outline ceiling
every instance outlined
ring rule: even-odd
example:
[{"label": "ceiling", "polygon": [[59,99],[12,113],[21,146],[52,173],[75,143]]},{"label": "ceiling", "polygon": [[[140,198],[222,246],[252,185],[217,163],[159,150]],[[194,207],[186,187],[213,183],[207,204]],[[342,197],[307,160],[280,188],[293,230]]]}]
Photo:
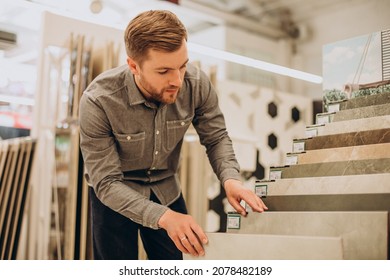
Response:
[{"label": "ceiling", "polygon": [[367,0],[175,0],[166,1],[160,0],[58,0],[0,0],[2,8],[0,12],[0,24],[5,23],[23,26],[30,29],[39,28],[39,20],[29,21],[36,10],[55,10],[72,14],[73,16],[90,17],[102,22],[112,24],[122,24],[141,11],[153,9],[170,9],[177,13],[186,25],[190,32],[195,32],[214,24],[228,24],[253,31],[261,35],[275,38],[284,36],[297,37],[298,27],[304,25],[312,18],[342,9],[347,9],[351,5],[356,5]]},{"label": "ceiling", "polygon": [[227,25],[248,30],[260,36],[267,37],[272,39],[287,38],[299,39],[307,35],[310,31],[310,20],[320,15],[325,15],[341,9],[347,9],[351,5],[357,5],[367,0],[223,0],[174,0],[168,1],[156,0],[24,0],[0,0],[1,7],[0,14],[0,31],[14,32],[17,36],[18,45],[3,52],[3,56],[8,57],[18,56],[20,60],[30,61],[34,55],[31,50],[33,45],[38,43],[38,37],[40,25],[40,15],[43,10],[47,10],[72,16],[123,29],[130,19],[142,11],[154,9],[168,9],[176,13],[186,26],[190,35],[216,25]]}]

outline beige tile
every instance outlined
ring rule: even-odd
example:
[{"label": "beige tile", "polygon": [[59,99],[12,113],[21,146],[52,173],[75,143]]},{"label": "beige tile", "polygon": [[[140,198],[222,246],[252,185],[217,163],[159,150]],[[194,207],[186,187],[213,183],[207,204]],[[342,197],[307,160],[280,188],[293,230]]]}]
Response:
[{"label": "beige tile", "polygon": [[[372,211],[362,212],[358,211],[350,212],[279,212],[249,213],[245,218],[241,217],[240,229],[227,229],[228,233],[255,234],[286,235],[342,237],[343,241],[343,255],[345,259],[387,259],[388,235],[388,211]],[[232,216],[233,219],[238,216]]]},{"label": "beige tile", "polygon": [[350,194],[390,194],[390,173],[383,173],[381,174],[368,174],[344,176],[311,177],[301,178],[296,178],[277,180],[273,182],[266,182],[268,187],[267,196],[275,196],[318,195],[327,195]]},{"label": "beige tile", "polygon": [[330,162],[352,160],[374,159],[385,158],[390,158],[390,143],[385,143],[381,144],[377,144],[357,146],[344,147],[329,149],[309,150],[303,153],[297,155],[297,164],[304,164],[326,162]]},{"label": "beige tile", "polygon": [[205,256],[199,257],[193,257],[189,255],[184,255],[184,260],[337,260],[342,259],[342,237],[323,237],[301,236],[271,235],[249,234],[219,233],[208,233],[209,242],[205,247]]},{"label": "beige tile", "polygon": [[379,116],[368,118],[352,120],[335,122],[329,123],[324,125],[317,128],[317,134],[318,136],[338,134],[341,133],[355,132],[369,130],[373,130],[386,128],[390,128],[390,116]]}]

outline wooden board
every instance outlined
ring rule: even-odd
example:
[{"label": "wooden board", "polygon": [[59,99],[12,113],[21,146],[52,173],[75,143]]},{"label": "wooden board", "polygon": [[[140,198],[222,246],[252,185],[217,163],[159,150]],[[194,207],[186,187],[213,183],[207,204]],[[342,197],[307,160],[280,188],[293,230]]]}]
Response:
[{"label": "wooden board", "polygon": [[13,144],[17,145],[19,149],[18,154],[16,161],[16,166],[13,178],[13,182],[11,184],[10,192],[9,194],[8,205],[5,212],[4,224],[3,227],[0,240],[1,240],[0,246],[1,248],[0,252],[1,256],[1,259],[5,259],[4,258],[7,253],[7,250],[9,250],[8,242],[8,238],[10,235],[10,227],[11,223],[15,218],[14,212],[15,202],[20,183],[22,167],[24,159],[25,153],[25,145],[24,141],[20,141],[20,138],[19,140]]}]

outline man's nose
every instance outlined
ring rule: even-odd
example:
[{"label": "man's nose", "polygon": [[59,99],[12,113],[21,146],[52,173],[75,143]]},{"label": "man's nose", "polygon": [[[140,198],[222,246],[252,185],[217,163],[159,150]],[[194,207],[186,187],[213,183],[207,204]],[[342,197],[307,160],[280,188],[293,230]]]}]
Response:
[{"label": "man's nose", "polygon": [[175,86],[180,87],[182,83],[182,79],[181,72],[180,70],[174,70],[171,75],[170,78],[169,84]]}]

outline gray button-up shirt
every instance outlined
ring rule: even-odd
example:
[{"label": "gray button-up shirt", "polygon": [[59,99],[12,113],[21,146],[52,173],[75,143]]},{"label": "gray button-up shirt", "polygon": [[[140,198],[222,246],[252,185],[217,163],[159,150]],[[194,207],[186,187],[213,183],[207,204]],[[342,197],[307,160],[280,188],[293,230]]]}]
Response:
[{"label": "gray button-up shirt", "polygon": [[[82,96],[80,103],[80,139],[82,155],[85,163],[86,177],[88,184],[93,187],[98,197],[105,205],[138,223],[154,229],[158,228],[158,220],[168,208],[166,207],[179,197],[181,191],[177,173],[184,134],[192,123],[198,133],[201,142],[206,148],[207,154],[214,172],[222,183],[229,178],[240,179],[239,168],[218,102],[217,94],[206,75],[196,67],[188,64],[183,83],[175,103],[157,105],[146,100],[136,85],[132,74],[127,65],[121,66],[101,74],[89,85]],[[150,190],[154,192],[161,202],[162,205],[149,201]]]}]

